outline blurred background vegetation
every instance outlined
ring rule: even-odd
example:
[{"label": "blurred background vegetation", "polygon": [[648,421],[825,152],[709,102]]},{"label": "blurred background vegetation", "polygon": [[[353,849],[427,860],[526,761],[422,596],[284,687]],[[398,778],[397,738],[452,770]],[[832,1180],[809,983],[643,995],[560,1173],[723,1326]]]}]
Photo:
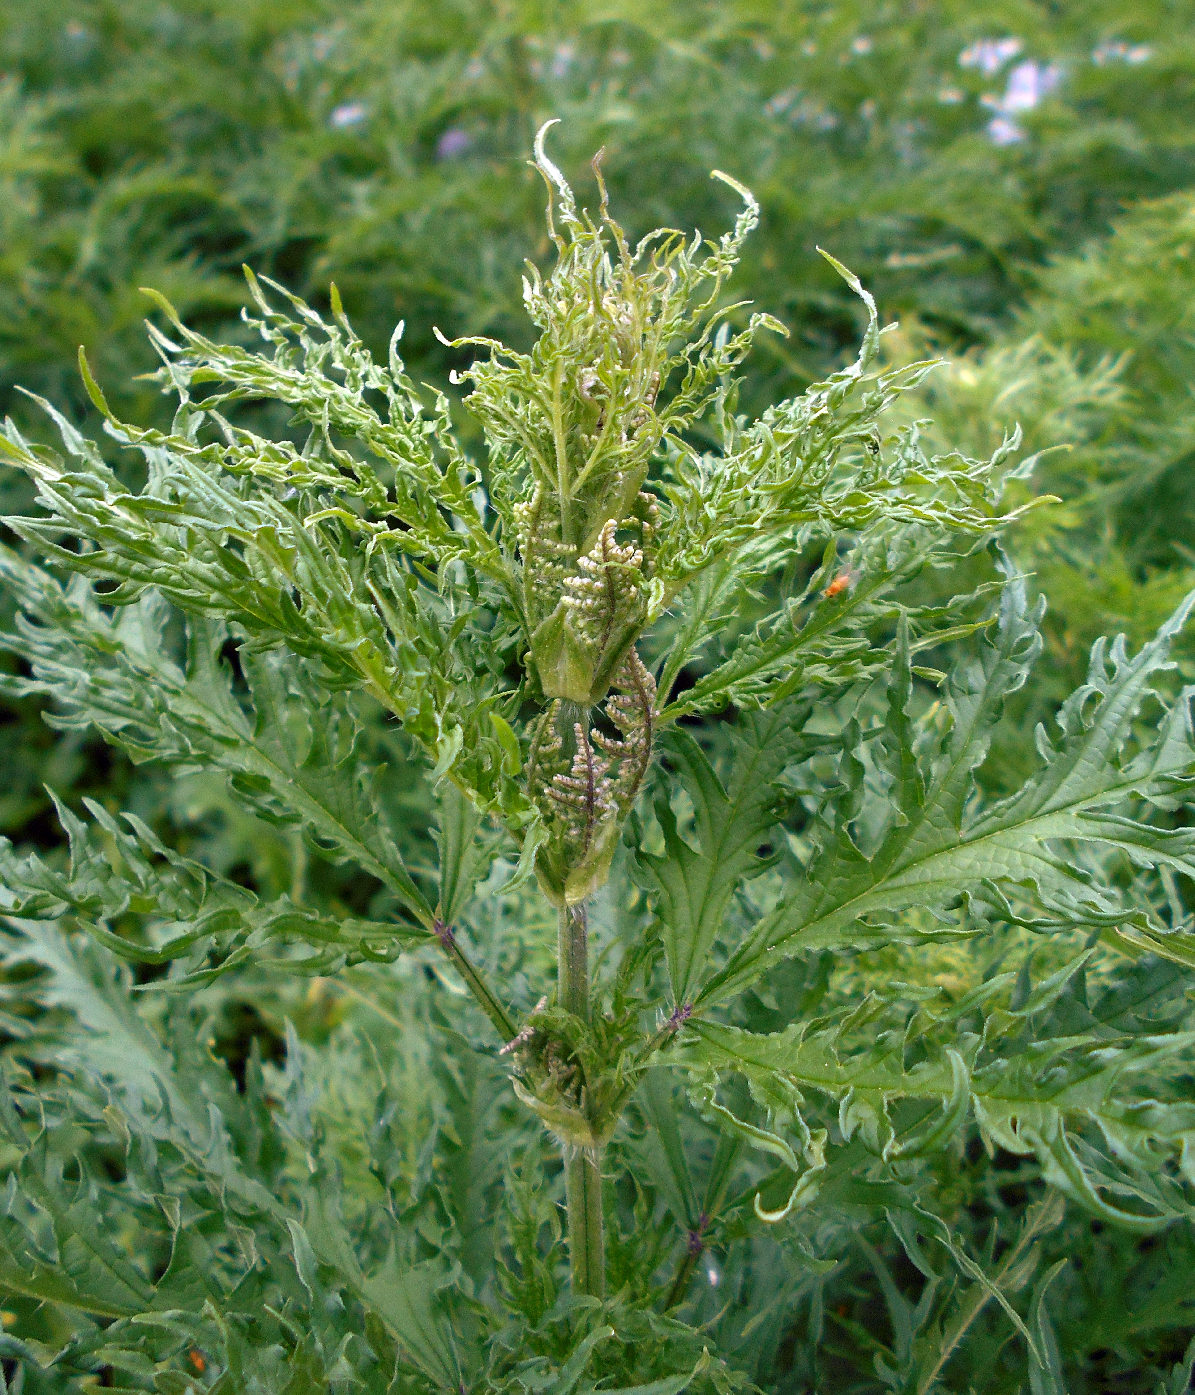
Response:
[{"label": "blurred background vegetation", "polygon": [[[794,391],[854,353],[862,308],[814,250],[820,244],[852,268],[880,301],[890,357],[943,356],[916,406],[936,444],[985,454],[1016,421],[1041,459],[1031,486],[1062,501],[1033,515],[1011,546],[1050,600],[1050,661],[1021,721],[1080,679],[1091,639],[1111,629],[1141,640],[1193,582],[1195,415],[1195,35],[1188,0],[1042,2],[670,0],[19,0],[0,15],[0,406],[37,434],[44,430],[17,384],[86,415],[75,355],[82,343],[117,412],[161,420],[170,406],[141,376],[156,366],[141,326],[151,284],[209,336],[238,336],[244,262],[322,305],[333,280],[364,339],[380,349],[400,318],[412,375],[441,385],[456,360],[431,331],[528,339],[517,292],[524,257],[544,258],[543,183],[525,164],[535,128],[557,116],[553,155],[580,189],[599,147],[617,216],[636,234],[661,223],[718,232],[735,210],[708,170],[723,168],[753,189],[764,211],[735,292],[785,320],[793,335],[758,349],[742,400],[751,410]],[[15,841],[55,846],[61,837],[44,788],[138,811],[217,867],[268,889],[292,875],[293,848],[235,811],[218,783],[200,776],[180,785],[132,768],[81,734],[50,732],[32,703],[3,712],[0,830]],[[1194,1317],[1189,1293],[1165,1279],[1192,1247],[1110,1237],[1080,1216],[1054,1242],[1078,1261],[1059,1283],[1058,1310],[1071,1318],[1062,1350],[1075,1391],[1156,1391],[1182,1353]],[[225,988],[218,1049],[243,1068],[252,1041],[279,1058],[286,1016],[313,1042],[360,1003],[249,982]],[[836,1372],[871,1369],[871,1318],[848,1280],[836,1291]],[[770,1317],[771,1381],[804,1379],[794,1325],[816,1321],[813,1309]],[[919,1280],[887,1239],[860,1271],[915,1294]],[[957,1186],[1014,1211],[1022,1203],[978,1156]],[[1026,738],[1020,727],[992,779],[1012,783]],[[1002,1330],[992,1318],[986,1379],[998,1382]],[[413,830],[424,794],[407,792]]]}]

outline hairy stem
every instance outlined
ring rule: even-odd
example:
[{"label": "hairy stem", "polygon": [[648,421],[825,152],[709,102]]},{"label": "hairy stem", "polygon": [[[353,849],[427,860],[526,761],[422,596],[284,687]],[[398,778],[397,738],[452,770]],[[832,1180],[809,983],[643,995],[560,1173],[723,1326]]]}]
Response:
[{"label": "hairy stem", "polygon": [[682,1302],[686,1295],[695,1268],[702,1252],[696,1245],[690,1245],[683,1256],[664,1304],[664,1312],[670,1312]]},{"label": "hairy stem", "polygon": [[600,1165],[601,1151],[597,1149],[565,1148],[565,1170],[568,1236],[573,1293],[602,1298],[605,1290],[604,1224],[602,1207]]},{"label": "hairy stem", "polygon": [[[564,1155],[568,1238],[572,1284],[575,1293],[599,1297],[604,1296],[605,1276],[604,1231],[601,1191],[601,1148],[577,1148],[566,1146]],[[558,963],[558,997],[560,1006],[587,1021],[590,1015],[586,910],[583,905],[563,907],[559,914]]]},{"label": "hairy stem", "polygon": [[590,1015],[588,970],[587,915],[583,903],[562,908],[559,913],[558,948],[558,998],[560,1007],[587,1021]]},{"label": "hairy stem", "polygon": [[434,922],[433,932],[449,960],[460,974],[469,990],[496,1029],[504,1043],[513,1039],[517,1032],[516,1024],[458,942],[452,928],[439,919]]}]

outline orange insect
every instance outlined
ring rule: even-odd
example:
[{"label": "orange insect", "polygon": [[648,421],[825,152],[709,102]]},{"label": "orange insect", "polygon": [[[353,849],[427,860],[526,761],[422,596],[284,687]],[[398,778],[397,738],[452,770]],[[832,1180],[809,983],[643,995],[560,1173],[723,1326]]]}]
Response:
[{"label": "orange insect", "polygon": [[850,589],[857,579],[858,574],[852,569],[848,567],[839,572],[829,583],[823,592],[823,596],[828,599],[835,597]]}]

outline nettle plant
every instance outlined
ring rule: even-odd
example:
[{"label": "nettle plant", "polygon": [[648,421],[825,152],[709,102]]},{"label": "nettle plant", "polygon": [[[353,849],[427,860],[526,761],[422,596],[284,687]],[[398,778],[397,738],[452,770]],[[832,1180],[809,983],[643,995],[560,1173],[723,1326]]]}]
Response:
[{"label": "nettle plant", "polygon": [[[881,370],[875,304],[841,266],[870,315],[858,361],[752,421],[736,414],[736,374],[757,334],[781,326],[726,302],[724,288],[759,211],[747,190],[734,230],[716,242],[659,229],[632,247],[605,203],[590,216],[545,153],[541,131],[534,162],[547,181],[554,268],[527,270],[523,300],[539,334],[528,352],[463,337],[465,402],[484,444],[474,456],[457,440],[448,399],[411,381],[394,340],[383,364],[354,335],[333,290],[331,318],[250,274],[258,349],[214,343],[186,327],[161,298],[160,381],[180,402],[169,432],[117,421],[84,363],[84,378],[114,442],[143,463],[137,488],[50,406],[65,455],[5,430],[4,455],[34,483],[41,512],[6,520],[23,544],[0,561],[20,616],[4,642],[22,665],[5,690],[48,699],[55,726],[96,731],[137,761],[218,777],[255,816],[302,831],[308,868],[273,898],[182,854],[134,813],[60,808],[70,860],[3,850],[6,952],[27,1000],[0,1123],[11,1175],[1,1220],[0,1287],[71,1316],[59,1345],[7,1337],[9,1356],[68,1372],[111,1366],[129,1389],[555,1390],[739,1388],[744,1378],[709,1350],[734,1323],[743,1340],[768,1312],[765,1279],[692,1328],[681,1320],[702,1255],[749,1233],[789,1234],[801,1281],[825,1285],[836,1266],[831,1228],[869,1193],[917,1255],[919,1232],[958,1252],[932,1202],[933,1164],[977,1131],[1104,1222],[1146,1232],[1192,1214],[1195,1108],[1182,1091],[1195,1033],[1094,1007],[1117,988],[1117,965],[1195,965],[1181,881],[1195,870],[1195,836],[1176,816],[1192,780],[1189,692],[1176,693],[1168,651],[1191,601],[1137,655],[1101,642],[1023,787],[1001,793],[980,777],[1006,699],[1031,682],[1041,612],[993,539],[1028,504],[1006,505],[1015,435],[989,460],[925,455],[916,428],[886,432],[885,409],[932,365]],[[371,1045],[382,1081],[345,1156],[331,1157],[294,1033],[280,1068],[252,1056],[239,1089],[196,1036],[188,1002],[262,966],[328,979],[363,964],[413,996],[468,992],[484,1016],[437,1027],[399,1004]],[[906,1354],[930,1389],[968,1323],[993,1298],[1021,1332],[1041,1383],[1057,1365],[1039,1292],[1031,1332],[1012,1303],[1048,1199],[996,1280],[963,1255],[968,1318]],[[403,1056],[446,1091],[449,1135],[395,1093]],[[463,1160],[434,1230],[420,1206],[446,1136]],[[455,1205],[484,1212],[501,1187],[506,1228],[453,1235]],[[236,418],[281,403],[299,430],[267,438]],[[467,1147],[495,1110],[518,1147]],[[558,1174],[538,1157],[548,1139],[561,1163],[566,1236],[556,1222]],[[432,839],[394,818],[427,807]],[[94,1160],[101,1139],[116,1156],[116,1182]],[[453,1115],[467,1075],[481,1104]],[[555,983],[541,931],[556,920]],[[566,1239],[571,1296],[556,1289]]]}]

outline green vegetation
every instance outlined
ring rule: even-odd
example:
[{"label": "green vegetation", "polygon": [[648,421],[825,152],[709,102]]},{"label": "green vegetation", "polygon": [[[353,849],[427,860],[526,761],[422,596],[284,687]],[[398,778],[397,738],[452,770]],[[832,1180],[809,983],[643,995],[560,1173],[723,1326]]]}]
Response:
[{"label": "green vegetation", "polygon": [[5,532],[0,1015],[3,1030],[0,1390],[291,1391],[1185,1391],[1195,1364],[1195,1153],[1189,604],[1195,277],[1195,47],[1178,4],[978,7],[431,5],[30,0],[0,21],[0,374]]}]

